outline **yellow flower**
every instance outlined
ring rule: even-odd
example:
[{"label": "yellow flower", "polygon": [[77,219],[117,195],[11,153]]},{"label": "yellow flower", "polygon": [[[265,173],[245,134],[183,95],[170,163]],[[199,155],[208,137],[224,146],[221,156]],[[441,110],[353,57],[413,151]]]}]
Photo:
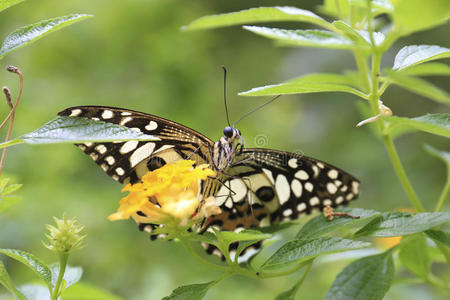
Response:
[{"label": "yellow flower", "polygon": [[[131,184],[126,185],[122,191],[129,191],[128,195],[121,199],[118,211],[107,218],[112,221],[122,219],[128,219],[131,215],[137,222],[161,224],[174,217],[180,221],[184,226],[193,215],[205,217],[215,214],[220,213],[220,207],[213,207],[211,200],[205,202],[206,205],[200,205],[199,196],[199,182],[210,176],[214,176],[215,172],[208,168],[208,165],[201,165],[193,168],[194,161],[190,160],[182,160],[167,164],[160,168],[150,172],[143,176],[141,183]],[[138,215],[137,211],[141,211],[145,216]],[[197,210],[201,211],[197,215]]]},{"label": "yellow flower", "polygon": [[396,236],[394,237],[390,237],[376,238],[375,240],[375,244],[380,248],[384,249],[388,249],[393,247],[400,243],[402,236]]}]

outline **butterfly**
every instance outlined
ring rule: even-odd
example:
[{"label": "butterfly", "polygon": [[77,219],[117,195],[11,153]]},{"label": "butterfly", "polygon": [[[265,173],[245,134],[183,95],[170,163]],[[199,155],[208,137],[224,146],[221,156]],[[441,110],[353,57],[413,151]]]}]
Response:
[{"label": "butterfly", "polygon": [[[203,229],[214,225],[222,230],[240,230],[248,228],[267,226],[281,221],[295,219],[304,214],[309,214],[316,210],[322,211],[325,206],[337,207],[357,198],[359,191],[359,181],[344,171],[322,161],[295,153],[259,148],[244,148],[241,132],[236,128],[229,126],[225,127],[223,134],[219,141],[215,142],[198,132],[181,124],[153,115],[121,108],[98,106],[79,106],[65,109],[57,115],[62,116],[82,117],[122,125],[159,138],[159,141],[137,141],[94,143],[85,143],[76,145],[87,154],[111,177],[122,184],[137,183],[148,172],[161,167],[166,164],[183,159],[193,159],[197,165],[208,163],[217,174],[217,178],[209,178],[201,182],[201,200],[214,196],[219,202],[222,213],[211,217],[205,222]],[[139,228],[150,233],[152,239],[157,237],[151,233],[155,227],[151,224],[139,224]]]}]

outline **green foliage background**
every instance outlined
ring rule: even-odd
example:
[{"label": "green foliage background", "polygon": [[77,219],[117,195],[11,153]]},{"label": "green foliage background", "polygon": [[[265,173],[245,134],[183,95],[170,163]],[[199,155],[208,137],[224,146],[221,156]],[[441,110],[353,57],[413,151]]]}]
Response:
[{"label": "green foliage background", "polygon": [[[1,61],[1,69],[10,64],[18,66],[25,75],[25,87],[22,102],[17,111],[13,137],[33,130],[55,116],[57,112],[67,107],[84,104],[118,106],[146,112],[174,120],[200,131],[215,140],[219,138],[225,125],[225,116],[222,98],[223,80],[220,65],[226,65],[230,71],[228,83],[230,118],[234,120],[263,102],[266,98],[248,98],[235,96],[237,92],[314,72],[335,72],[354,68],[355,63],[348,52],[307,48],[274,47],[271,41],[237,28],[184,33],[179,28],[200,16],[260,6],[290,5],[312,10],[322,1],[178,1],[174,0],[90,1],[60,1],[42,0],[24,2],[5,11],[0,19],[0,35],[5,36],[16,28],[42,19],[73,13],[94,14],[92,18],[9,55]],[[69,145],[25,146],[12,147],[8,152],[5,169],[6,173],[16,176],[16,181],[24,184],[21,203],[0,216],[0,247],[28,250],[47,261],[54,259],[41,243],[45,226],[53,216],[61,216],[64,211],[86,225],[87,247],[71,256],[71,264],[84,266],[83,280],[108,289],[127,299],[159,299],[181,285],[208,281],[217,274],[193,260],[179,244],[167,242],[149,242],[146,234],[138,231],[133,221],[111,223],[105,218],[115,210],[121,197],[120,186],[108,177],[82,152]],[[382,144],[373,136],[368,127],[354,128],[360,120],[356,96],[338,93],[283,96],[275,103],[239,123],[248,147],[257,146],[254,139],[263,135],[267,143],[266,147],[304,153],[341,167],[360,178],[362,191],[356,206],[384,211],[410,205],[391,167]],[[396,143],[407,171],[426,208],[433,208],[445,179],[445,166],[426,152],[422,145],[427,143],[443,150],[450,150],[447,140],[423,133],[400,137]],[[272,299],[282,290],[288,290],[296,280],[295,276],[258,281],[234,276],[222,282],[208,293],[205,299]],[[445,106],[392,86],[382,100],[396,115],[409,117],[445,111]],[[347,262],[315,264],[299,292],[305,300],[322,298],[336,275]],[[401,40],[384,59],[383,65],[390,66],[397,51],[404,45],[417,43],[450,46],[448,24],[432,30],[418,33]],[[444,296],[424,286],[393,285],[389,293],[390,299],[439,299]],[[27,282],[33,277],[24,267],[6,259],[8,269],[17,283]],[[17,85],[17,76],[1,71],[0,82],[14,90]],[[444,77],[430,80],[448,91]],[[9,110],[6,104],[1,106],[0,112],[5,115]]]}]

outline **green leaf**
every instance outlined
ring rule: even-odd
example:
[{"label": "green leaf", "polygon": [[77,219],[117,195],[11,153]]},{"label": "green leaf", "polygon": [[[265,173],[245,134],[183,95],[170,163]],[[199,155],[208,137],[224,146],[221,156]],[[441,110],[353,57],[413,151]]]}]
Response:
[{"label": "green leaf", "polygon": [[82,282],[78,282],[78,283],[72,286],[63,292],[61,296],[61,300],[122,300],[124,299],[100,288],[94,286],[87,283]]},{"label": "green leaf", "polygon": [[0,190],[0,196],[7,196],[13,193],[19,189],[24,185],[20,184],[12,184],[8,185]]},{"label": "green leaf", "polygon": [[427,249],[428,247],[425,235],[423,234],[417,234],[410,237],[402,243],[402,246],[399,252],[399,258],[403,265],[416,275],[424,279],[428,278],[429,270],[431,265],[431,261],[429,257]]},{"label": "green leaf", "polygon": [[[284,222],[282,223],[274,223],[269,226],[262,227],[256,228],[256,230],[263,234],[268,234],[268,237],[264,237],[262,234],[260,238],[254,240],[240,241],[237,249],[236,250],[235,258],[239,257],[240,254],[248,247],[258,242],[267,238],[270,238],[272,235],[277,233],[290,227],[298,225],[298,223],[292,222]],[[265,244],[266,245],[268,245],[267,240]]]},{"label": "green leaf", "polygon": [[8,53],[33,42],[52,32],[56,31],[65,27],[72,24],[88,18],[92,17],[92,15],[79,14],[74,14],[66,16],[40,21],[40,22],[22,27],[9,34],[5,39],[0,49],[0,59]]},{"label": "green leaf", "polygon": [[[82,267],[73,267],[68,265],[65,270],[63,277],[63,279],[65,282],[65,288],[69,287],[74,284],[78,282],[81,278],[83,271]],[[52,275],[52,287],[56,287],[57,280],[59,273],[59,263],[55,263],[50,266],[50,268]]]},{"label": "green leaf", "polygon": [[281,293],[274,299],[276,300],[294,300],[297,292],[297,287],[295,286],[291,288],[291,289]]},{"label": "green leaf", "polygon": [[401,70],[408,67],[430,61],[450,57],[450,49],[434,45],[412,45],[403,47],[397,54],[394,60],[393,70]]},{"label": "green leaf", "polygon": [[[239,261],[239,257],[243,251],[252,245],[257,243],[261,241],[262,240],[248,240],[246,241],[240,241],[236,250],[235,255],[234,253],[234,258],[231,255],[231,259],[233,259],[236,261]],[[246,261],[247,263],[249,262],[247,261]]]},{"label": "green leaf", "polygon": [[25,0],[2,0],[0,3],[0,12],[12,6],[20,3],[24,1]]},{"label": "green leaf", "polygon": [[338,275],[324,299],[327,300],[355,300],[359,299],[364,300],[381,300],[387,292],[392,283],[394,276],[394,266],[391,251],[382,254],[365,257],[355,261],[349,265]]},{"label": "green leaf", "polygon": [[17,260],[29,268],[38,275],[38,277],[45,281],[45,282],[49,287],[51,286],[52,274],[50,268],[43,262],[38,258],[32,254],[28,253],[24,251],[13,249],[0,249],[0,253],[8,256],[13,259]]},{"label": "green leaf", "polygon": [[2,261],[0,261],[0,284],[1,284],[8,290],[12,292],[13,290],[14,292],[14,285],[4,265]]},{"label": "green leaf", "polygon": [[8,186],[9,178],[5,178],[0,181],[0,213],[4,212],[5,211],[20,201],[20,197],[16,196],[11,195],[23,186],[20,184],[9,184]]},{"label": "green leaf", "polygon": [[436,242],[446,246],[448,248],[450,248],[450,233],[440,230],[428,230],[424,232],[432,239]]},{"label": "green leaf", "polygon": [[258,230],[260,232],[268,234],[274,234],[279,232],[280,231],[284,230],[293,226],[297,226],[298,224],[297,222],[285,221],[281,223],[275,223],[271,224],[268,226],[261,227],[257,227],[256,230]]},{"label": "green leaf", "polygon": [[359,241],[355,241],[347,239],[328,237],[323,238],[307,239],[296,239],[286,243],[282,246],[262,265],[261,270],[267,270],[280,269],[293,264],[298,264],[305,261],[320,255],[368,247],[371,243]]},{"label": "green leaf", "polygon": [[370,47],[370,42],[369,42],[355,29],[346,23],[342,21],[336,21],[332,23],[336,28],[340,30],[344,33],[351,39],[357,43],[365,46]]},{"label": "green leaf", "polygon": [[[79,117],[73,117],[61,116],[47,123],[38,129],[30,133],[24,135],[18,138],[22,143],[37,144],[65,143],[97,142],[101,141],[105,142],[114,141],[141,140],[145,141],[150,140],[160,140],[153,136],[145,134],[127,127],[111,123]],[[0,148],[6,144],[0,144]]]},{"label": "green leaf", "polygon": [[249,230],[244,230],[238,233],[231,231],[224,231],[214,230],[216,236],[218,240],[217,246],[221,252],[227,255],[230,244],[237,242],[240,242],[237,249],[235,258],[237,259],[243,250],[248,247],[260,241],[271,237],[271,235],[260,232],[252,229],[247,229]]},{"label": "green leaf", "polygon": [[275,7],[265,7],[253,8],[236,12],[207,16],[198,19],[183,27],[182,30],[189,30],[208,29],[238,25],[265,22],[296,21],[299,22],[305,22],[317,25],[326,28],[333,27],[327,21],[310,11],[292,7],[282,7],[279,6]]},{"label": "green leaf", "polygon": [[27,300],[46,300],[50,299],[50,293],[48,288],[42,285],[36,284],[27,284],[19,287],[19,290],[25,295]]},{"label": "green leaf", "polygon": [[263,233],[259,231],[251,229],[247,229],[242,231],[238,233],[231,231],[215,231],[217,237],[219,242],[219,248],[223,251],[227,251],[231,243],[239,242],[238,248],[236,250],[235,258],[237,259],[244,249],[262,240],[268,239],[272,236],[271,234]]},{"label": "green leaf", "polygon": [[386,130],[390,131],[398,126],[406,126],[414,128],[419,130],[446,137],[450,137],[450,114],[441,113],[443,114],[429,114],[410,119],[410,118],[401,117],[393,116],[390,117],[386,116],[382,116],[381,119],[389,123],[389,124]]},{"label": "green leaf", "polygon": [[6,187],[9,182],[10,178],[2,178],[0,181],[0,190],[2,190]]},{"label": "green leaf", "polygon": [[173,291],[171,295],[163,298],[162,300],[199,300],[203,298],[206,294],[209,289],[216,283],[216,281],[212,281],[204,284],[195,284],[183,286],[179,287],[174,290]]},{"label": "green leaf", "polygon": [[445,90],[441,89],[430,83],[422,79],[415,77],[407,76],[400,72],[391,72],[388,76],[389,80],[393,83],[403,88],[413,92],[420,95],[427,97],[438,102],[450,104],[450,96]]},{"label": "green leaf", "polygon": [[446,223],[450,222],[450,212],[419,213],[414,214],[397,212],[388,212],[383,214],[372,221],[356,233],[355,232],[355,237],[365,236],[388,237],[408,235],[421,232]]},{"label": "green leaf", "polygon": [[26,299],[17,289],[14,285],[3,263],[3,262],[0,261],[0,284],[4,286],[9,292],[15,295],[16,295],[19,300],[24,300]]},{"label": "green leaf", "polygon": [[366,99],[367,95],[352,86],[355,82],[353,78],[349,75],[334,74],[326,73],[319,73],[315,74],[312,74],[296,78],[290,80],[279,84],[254,88],[248,91],[239,93],[239,95],[246,96],[278,95],[287,94],[312,93],[321,92],[345,92],[354,94]]},{"label": "green leaf", "polygon": [[217,246],[218,243],[217,238],[215,235],[209,232],[205,232],[201,234],[198,234],[196,233],[189,235],[189,240],[194,241],[203,242]]},{"label": "green leaf", "polygon": [[[400,73],[404,75],[417,76],[437,76],[442,75],[446,76],[450,75],[450,66],[446,64],[438,63],[425,63],[427,64],[422,64],[414,65],[396,72],[402,72]],[[388,69],[384,71],[387,73],[391,72],[393,71]]]},{"label": "green leaf", "polygon": [[343,49],[353,49],[359,47],[353,41],[340,34],[331,31],[319,30],[296,30],[273,28],[257,26],[243,26],[243,28],[256,34],[282,42],[285,45],[305,46],[322,48]]},{"label": "green leaf", "polygon": [[336,217],[330,221],[324,216],[322,214],[309,220],[300,230],[297,234],[296,238],[308,239],[318,237],[335,231],[339,229],[346,228],[361,226],[368,222],[380,213],[373,210],[366,210],[358,208],[346,208],[339,210],[354,216],[358,216],[361,218],[356,219],[341,217]]},{"label": "green leaf", "polygon": [[[346,23],[342,21],[336,21],[332,23],[336,28],[340,30],[347,36],[356,43],[362,46],[369,48],[372,44],[370,34],[368,31],[362,30],[357,30],[352,27]],[[384,34],[380,32],[372,32],[373,37],[376,46],[381,45],[385,38]]]},{"label": "green leaf", "polygon": [[219,240],[223,241],[225,245],[229,245],[235,242],[242,241],[252,241],[256,240],[257,241],[266,239],[271,237],[271,235],[269,234],[265,234],[258,231],[256,230],[248,229],[242,231],[238,233],[231,231],[217,231],[216,234]]},{"label": "green leaf", "polygon": [[429,0],[425,2],[422,0],[396,0],[391,2],[394,7],[393,18],[394,24],[394,28],[404,35],[414,32],[434,27],[444,23],[450,17],[450,1],[446,0]]}]

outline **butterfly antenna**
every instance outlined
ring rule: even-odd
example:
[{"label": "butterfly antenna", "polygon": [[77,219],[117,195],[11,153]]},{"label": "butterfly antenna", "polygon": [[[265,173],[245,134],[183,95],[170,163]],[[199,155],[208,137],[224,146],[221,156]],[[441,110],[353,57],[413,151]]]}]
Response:
[{"label": "butterfly antenna", "polygon": [[227,71],[226,67],[222,65],[221,68],[223,69],[224,73],[224,102],[226,115],[228,126],[231,126],[230,123],[229,119],[227,103],[226,92],[226,83]]},{"label": "butterfly antenna", "polygon": [[278,95],[271,99],[267,102],[263,104],[258,107],[257,107],[244,115],[235,122],[232,127],[234,128],[236,124],[249,115],[261,109],[274,101],[280,97],[282,95]]}]

